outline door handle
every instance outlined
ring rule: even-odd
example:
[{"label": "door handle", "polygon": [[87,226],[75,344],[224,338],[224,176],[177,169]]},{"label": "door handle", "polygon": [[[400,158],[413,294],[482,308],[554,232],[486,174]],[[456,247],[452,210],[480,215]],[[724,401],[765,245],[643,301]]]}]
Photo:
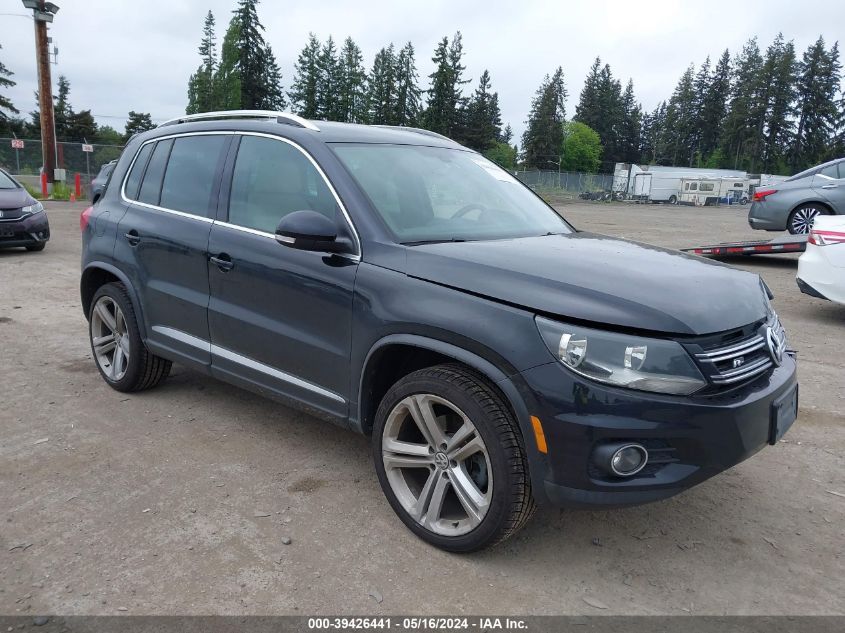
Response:
[{"label": "door handle", "polygon": [[221,253],[220,255],[216,256],[211,256],[209,260],[216,265],[221,272],[227,272],[233,269],[234,265],[229,255],[225,253]]},{"label": "door handle", "polygon": [[822,186],[822,189],[831,189],[836,188],[839,186],[836,184],[830,184]]},{"label": "door handle", "polygon": [[125,239],[128,241],[131,246],[136,246],[141,240],[140,236],[136,230],[133,229],[128,232],[124,234]]}]

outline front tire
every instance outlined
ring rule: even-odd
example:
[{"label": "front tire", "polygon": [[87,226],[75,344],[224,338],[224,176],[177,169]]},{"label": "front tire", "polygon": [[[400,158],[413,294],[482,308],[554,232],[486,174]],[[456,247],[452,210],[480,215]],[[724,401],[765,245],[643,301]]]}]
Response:
[{"label": "front tire", "polygon": [[805,204],[793,210],[788,217],[787,229],[790,234],[808,234],[816,217],[820,215],[827,215],[831,212],[826,208],[817,204]]},{"label": "front tire", "polygon": [[34,252],[39,252],[44,250],[46,246],[46,242],[40,242],[38,243],[30,244],[25,247],[27,251]]},{"label": "front tire", "polygon": [[458,365],[441,365],[413,372],[396,383],[384,397],[376,414],[372,444],[375,467],[380,484],[392,508],[409,529],[428,543],[451,552],[470,552],[500,543],[521,529],[533,513],[534,506],[524,445],[516,422],[501,398],[481,376]]},{"label": "front tire", "polygon": [[123,392],[139,391],[155,386],[169,374],[172,362],[151,354],[142,341],[133,305],[124,286],[119,283],[108,283],[99,288],[92,299],[89,315],[89,338],[93,357],[103,379],[115,390]]}]

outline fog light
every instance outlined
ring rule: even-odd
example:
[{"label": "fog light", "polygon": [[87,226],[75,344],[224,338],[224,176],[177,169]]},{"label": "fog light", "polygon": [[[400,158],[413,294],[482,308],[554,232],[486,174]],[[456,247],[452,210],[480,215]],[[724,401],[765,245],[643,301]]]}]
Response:
[{"label": "fog light", "polygon": [[648,461],[648,452],[642,445],[635,443],[625,443],[619,442],[600,445],[594,452],[594,463],[608,474],[621,477],[630,477],[641,471],[646,465]]},{"label": "fog light", "polygon": [[634,475],[646,466],[648,459],[648,454],[645,448],[638,444],[630,444],[617,449],[613,454],[610,461],[610,467],[614,474],[625,477]]}]

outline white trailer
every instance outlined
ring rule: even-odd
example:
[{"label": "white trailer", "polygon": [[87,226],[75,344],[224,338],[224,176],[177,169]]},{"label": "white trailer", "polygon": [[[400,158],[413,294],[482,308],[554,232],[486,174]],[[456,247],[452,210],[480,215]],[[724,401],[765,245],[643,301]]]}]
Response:
[{"label": "white trailer", "polygon": [[682,178],[678,200],[679,204],[695,206],[711,206],[721,204],[747,204],[749,198],[748,193],[751,181],[746,178]]}]

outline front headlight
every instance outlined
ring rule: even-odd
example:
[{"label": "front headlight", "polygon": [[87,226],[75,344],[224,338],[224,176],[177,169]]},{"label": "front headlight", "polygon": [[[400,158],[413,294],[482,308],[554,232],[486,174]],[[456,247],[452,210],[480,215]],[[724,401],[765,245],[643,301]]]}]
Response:
[{"label": "front headlight", "polygon": [[44,210],[43,206],[41,202],[36,201],[34,204],[27,206],[21,208],[22,215],[27,215],[34,214],[40,212]]},{"label": "front headlight", "polygon": [[645,391],[682,395],[689,395],[705,387],[707,383],[687,352],[677,342],[609,332],[571,325],[537,317],[536,322],[541,335],[552,354],[569,369],[585,378],[616,386]]}]

